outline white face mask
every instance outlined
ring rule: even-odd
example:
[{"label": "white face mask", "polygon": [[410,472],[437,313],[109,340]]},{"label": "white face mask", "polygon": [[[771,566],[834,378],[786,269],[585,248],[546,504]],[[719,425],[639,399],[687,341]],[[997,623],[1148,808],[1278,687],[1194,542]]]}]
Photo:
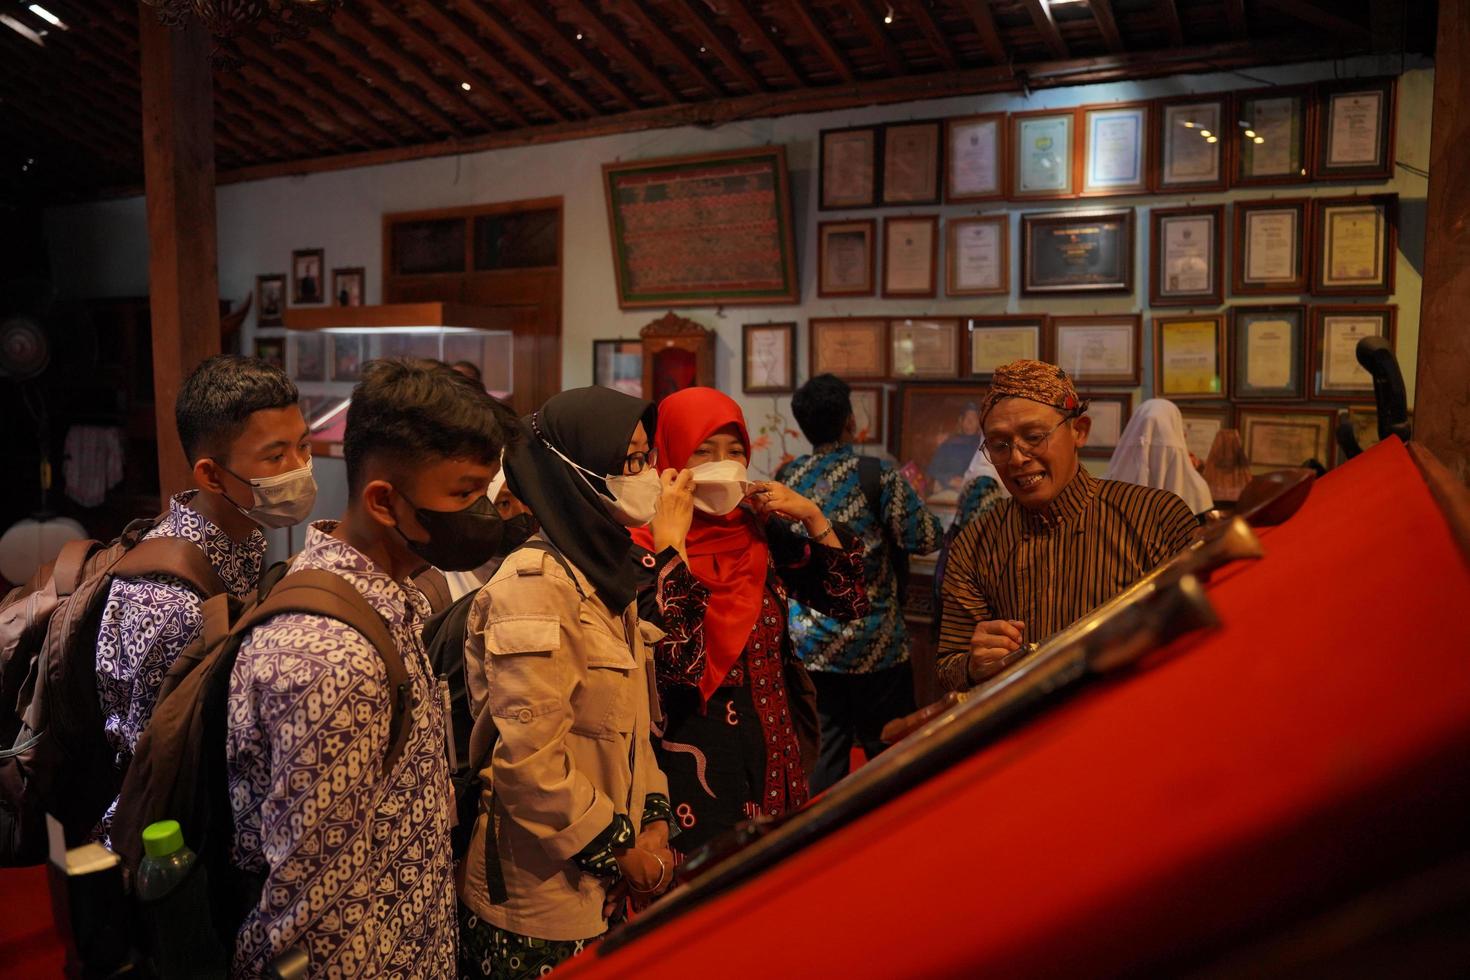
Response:
[{"label": "white face mask", "polygon": [[[613,518],[626,527],[641,527],[647,525],[653,518],[663,486],[655,467],[647,467],[637,475],[599,475],[583,467],[543,440],[543,445],[575,470],[596,494],[604,507]],[[614,499],[609,499],[590,482],[589,476],[603,480]]]},{"label": "white face mask", "polygon": [[695,508],[707,514],[723,517],[736,509],[748,493],[751,486],[746,466],[735,460],[723,460],[700,464],[691,469],[694,484],[693,495]]},{"label": "white face mask", "polygon": [[303,467],[271,477],[247,480],[227,469],[225,471],[249,484],[252,490],[252,506],[247,509],[230,500],[245,517],[266,528],[283,528],[299,524],[308,517],[314,506],[317,490],[310,461]]}]

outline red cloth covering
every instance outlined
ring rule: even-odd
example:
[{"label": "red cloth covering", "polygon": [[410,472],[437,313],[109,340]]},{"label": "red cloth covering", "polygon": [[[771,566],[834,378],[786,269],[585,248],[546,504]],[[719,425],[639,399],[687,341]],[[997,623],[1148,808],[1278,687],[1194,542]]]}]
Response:
[{"label": "red cloth covering", "polygon": [[558,974],[570,978],[661,975],[752,976],[770,972],[775,949],[779,974],[845,977],[1146,974],[1280,925],[1384,877],[1461,850],[1470,815],[1470,571],[1403,444],[1389,439],[1324,477],[1296,517],[1261,534],[1267,555],[1220,570],[1207,587],[1223,628],[1181,640],[1158,652],[1138,672],[1090,687],[1007,737],[762,875],[619,951],[581,956]]},{"label": "red cloth covering", "polygon": [[[696,511],[686,545],[692,573],[711,591],[704,620],[705,668],[698,687],[706,701],[740,657],[758,617],[769,566],[769,549],[750,514],[741,508],[721,518]],[[728,396],[711,388],[693,387],[676,393],[661,401],[655,442],[660,467],[682,469],[705,438],[733,423],[748,453],[751,444],[741,408]],[[646,528],[633,531],[634,540],[644,548],[653,549],[652,535]]]}]

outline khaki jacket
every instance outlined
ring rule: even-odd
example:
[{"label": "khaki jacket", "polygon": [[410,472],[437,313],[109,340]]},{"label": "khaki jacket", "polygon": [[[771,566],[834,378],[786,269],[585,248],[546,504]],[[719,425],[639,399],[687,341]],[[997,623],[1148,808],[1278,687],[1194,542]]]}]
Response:
[{"label": "khaki jacket", "polygon": [[[656,627],[638,619],[635,603],[619,614],[609,610],[579,571],[577,577],[584,599],[556,557],[535,547],[513,552],[473,602],[467,628],[465,676],[481,730],[486,709],[499,734],[488,768],[482,771],[482,809],[458,877],[459,897],[479,918],[516,933],[549,940],[587,940],[607,930],[602,911],[607,880],[584,872],[571,860],[610,825],[615,813],[625,813],[639,830],[647,793],[668,794],[667,781],[654,759],[649,729],[658,712],[651,644],[663,636]],[[487,882],[485,848],[492,815],[507,901],[493,904]]]}]

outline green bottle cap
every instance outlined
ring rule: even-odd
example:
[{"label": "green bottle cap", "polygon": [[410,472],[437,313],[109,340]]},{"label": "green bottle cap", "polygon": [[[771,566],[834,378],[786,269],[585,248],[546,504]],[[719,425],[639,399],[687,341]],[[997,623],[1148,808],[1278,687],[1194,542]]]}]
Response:
[{"label": "green bottle cap", "polygon": [[141,834],[146,854],[151,857],[159,858],[164,857],[182,849],[184,845],[180,824],[174,820],[166,820],[153,823],[147,826]]}]

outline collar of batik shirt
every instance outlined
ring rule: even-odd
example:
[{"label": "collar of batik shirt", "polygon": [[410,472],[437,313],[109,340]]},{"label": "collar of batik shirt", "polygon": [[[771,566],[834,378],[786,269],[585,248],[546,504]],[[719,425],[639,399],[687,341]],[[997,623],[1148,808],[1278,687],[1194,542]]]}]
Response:
[{"label": "collar of batik shirt", "polygon": [[312,569],[330,571],[344,577],[391,626],[402,626],[412,617],[422,624],[431,614],[429,602],[419,589],[410,583],[399,583],[364,554],[345,542],[331,536],[339,522],[323,520],[311,524],[308,529],[303,550],[292,562],[291,572]]},{"label": "collar of batik shirt", "polygon": [[1072,526],[1077,530],[1081,529],[1080,520],[1097,491],[1100,481],[1094,477],[1079,463],[1078,471],[1074,477],[1053,500],[1047,509],[1041,512],[1033,512],[1011,501],[1021,512],[1023,521],[1027,527],[1034,530],[1053,529],[1064,526]]},{"label": "collar of batik shirt", "polygon": [[191,490],[172,496],[166,517],[146,537],[174,537],[193,542],[201,548],[229,592],[236,597],[245,598],[256,590],[267,547],[266,538],[259,528],[254,528],[243,542],[236,542],[220,527],[189,505],[199,491]]}]

